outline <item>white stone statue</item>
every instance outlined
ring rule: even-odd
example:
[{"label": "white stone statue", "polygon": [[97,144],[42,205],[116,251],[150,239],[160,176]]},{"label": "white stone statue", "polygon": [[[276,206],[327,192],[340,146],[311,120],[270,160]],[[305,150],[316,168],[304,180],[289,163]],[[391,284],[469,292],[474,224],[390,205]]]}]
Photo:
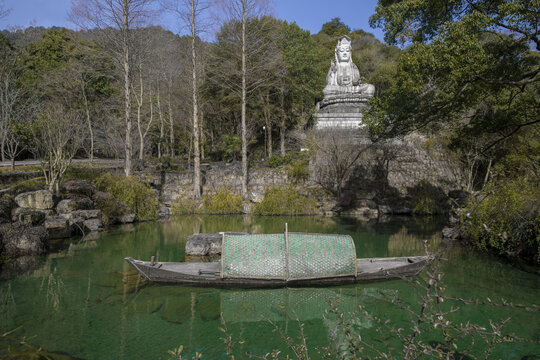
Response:
[{"label": "white stone statue", "polygon": [[332,61],[331,66],[326,79],[326,86],[323,91],[324,97],[349,94],[355,94],[364,95],[371,98],[374,95],[375,89],[374,85],[362,83],[358,67],[352,62],[352,53],[351,38],[346,35],[339,37],[335,51],[335,60]]}]

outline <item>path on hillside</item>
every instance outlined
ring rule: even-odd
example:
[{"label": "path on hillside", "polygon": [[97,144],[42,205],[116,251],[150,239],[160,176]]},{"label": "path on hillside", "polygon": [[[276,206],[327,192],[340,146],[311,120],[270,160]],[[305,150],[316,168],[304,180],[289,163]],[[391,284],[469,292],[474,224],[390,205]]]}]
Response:
[{"label": "path on hillside", "polygon": [[[93,164],[106,165],[123,165],[124,159],[102,159],[94,158]],[[21,161],[15,161],[15,167],[28,166],[40,166],[40,162],[37,160],[25,160]],[[87,159],[74,159],[71,163],[78,164],[88,164],[91,162]],[[11,167],[11,161],[0,162],[0,167]]]}]

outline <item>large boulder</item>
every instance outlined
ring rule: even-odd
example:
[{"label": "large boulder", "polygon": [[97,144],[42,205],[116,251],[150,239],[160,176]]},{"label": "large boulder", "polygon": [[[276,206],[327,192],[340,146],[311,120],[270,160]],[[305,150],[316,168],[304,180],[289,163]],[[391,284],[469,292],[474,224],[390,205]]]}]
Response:
[{"label": "large boulder", "polygon": [[125,214],[121,215],[116,218],[116,222],[123,224],[133,223],[135,221],[136,217],[136,215],[134,214]]},{"label": "large boulder", "polygon": [[68,221],[72,231],[72,235],[73,235],[95,231],[99,231],[103,229],[102,215],[102,211],[98,209],[93,210],[77,210],[70,213],[64,214],[59,215]]},{"label": "large boulder", "polygon": [[99,231],[103,229],[103,224],[101,219],[99,218],[95,218],[91,219],[85,220],[83,222],[83,227],[85,230],[85,232],[90,232]]},{"label": "large boulder", "polygon": [[457,240],[461,239],[463,235],[461,229],[458,227],[445,227],[442,231],[442,237],[443,239],[452,240]]},{"label": "large boulder", "polygon": [[78,194],[88,196],[92,196],[95,191],[95,187],[90,181],[86,180],[69,180],[64,183],[63,187],[65,191],[71,194]]},{"label": "large boulder", "polygon": [[41,225],[45,219],[46,215],[44,211],[35,210],[26,208],[17,208],[13,210],[13,215],[12,217],[13,221],[19,221],[29,225],[34,226]]},{"label": "large boulder", "polygon": [[67,199],[63,200],[59,202],[56,208],[58,214],[67,214],[77,210],[86,210],[93,209],[94,205],[93,201],[89,197],[85,196],[78,195]]},{"label": "large boulder", "polygon": [[79,218],[84,220],[93,219],[101,219],[102,215],[102,211],[98,209],[93,209],[95,210],[81,210],[73,211],[71,214],[71,218]]},{"label": "large boulder", "polygon": [[69,221],[65,218],[61,216],[52,217],[46,218],[44,222],[44,226],[48,233],[50,239],[57,239],[66,238],[71,236],[71,227]]},{"label": "large boulder", "polygon": [[[186,255],[195,256],[205,256],[212,255],[221,254],[222,246],[222,235],[218,233],[204,234],[195,234],[188,236],[185,248]],[[248,235],[245,233],[227,233],[229,234],[244,235]]]},{"label": "large boulder", "polygon": [[32,226],[17,221],[16,223],[3,225],[0,231],[2,234],[3,251],[1,256],[8,258],[14,258],[27,255],[38,255],[46,252],[48,248],[48,235],[46,229],[42,226]]},{"label": "large boulder", "polygon": [[48,190],[37,190],[39,191],[28,192],[20,194],[15,197],[15,201],[19,207],[26,208],[41,210],[54,209],[54,197],[52,192]]}]

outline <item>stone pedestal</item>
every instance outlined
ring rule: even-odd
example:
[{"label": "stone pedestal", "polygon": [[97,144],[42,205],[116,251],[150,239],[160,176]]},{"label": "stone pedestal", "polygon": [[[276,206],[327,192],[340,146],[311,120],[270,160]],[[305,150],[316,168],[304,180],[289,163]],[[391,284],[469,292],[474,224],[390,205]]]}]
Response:
[{"label": "stone pedestal", "polygon": [[361,95],[346,94],[346,95],[328,97],[319,103],[317,112],[314,114],[316,130],[333,129],[359,129],[363,126],[362,121],[362,111],[366,108],[369,97]]},{"label": "stone pedestal", "polygon": [[315,127],[316,130],[333,129],[359,129],[362,125],[362,113],[316,113],[314,116],[316,120]]}]

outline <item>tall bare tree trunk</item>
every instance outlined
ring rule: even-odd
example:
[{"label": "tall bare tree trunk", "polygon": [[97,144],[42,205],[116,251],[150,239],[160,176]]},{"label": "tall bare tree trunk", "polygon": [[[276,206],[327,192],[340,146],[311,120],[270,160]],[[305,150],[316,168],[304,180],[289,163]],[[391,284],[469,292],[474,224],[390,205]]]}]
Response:
[{"label": "tall bare tree trunk", "polygon": [[284,97],[283,89],[280,94],[281,106],[281,116],[280,137],[280,144],[281,156],[285,156],[285,125],[286,127],[285,120],[284,99],[285,95]]},{"label": "tall bare tree trunk", "polygon": [[170,132],[169,136],[170,140],[170,155],[172,160],[175,157],[174,144],[175,139],[174,134],[174,126],[172,110],[172,98],[171,94],[172,88],[172,79],[170,79],[169,83],[168,96],[169,122],[170,128]]},{"label": "tall bare tree trunk", "polygon": [[124,171],[126,176],[131,176],[132,172],[132,155],[133,151],[132,146],[132,140],[131,136],[132,128],[131,110],[130,77],[129,30],[129,19],[128,4],[129,0],[122,0],[123,12],[123,23],[122,27],[123,37],[123,58],[124,80],[125,104],[125,121],[126,125],[125,144],[125,154]]},{"label": "tall bare tree trunk", "polygon": [[201,157],[201,161],[204,161],[205,159],[205,150],[204,146],[205,142],[205,137],[203,128],[204,124],[204,114],[201,110],[200,115],[200,140],[201,144],[200,149]]},{"label": "tall bare tree trunk", "polygon": [[272,139],[272,115],[270,107],[270,102],[269,95],[267,92],[264,103],[265,110],[263,111],[265,120],[265,132],[266,152],[268,157],[272,157],[272,146],[273,148]]},{"label": "tall bare tree trunk", "polygon": [[89,161],[91,165],[93,163],[94,153],[94,135],[90,114],[88,100],[86,94],[84,83],[83,83],[82,87],[82,91],[85,105],[85,108],[86,120],[89,132],[90,138],[90,142]]},{"label": "tall bare tree trunk", "polygon": [[141,117],[142,107],[143,105],[144,87],[142,75],[142,63],[139,63],[139,71],[140,93],[137,95],[135,91],[135,96],[137,103],[137,127],[139,135],[139,160],[143,160],[144,148],[144,140],[141,121],[142,121]]},{"label": "tall bare tree trunk", "polygon": [[192,56],[192,74],[193,88],[192,86],[193,94],[193,125],[194,147],[194,191],[193,196],[198,199],[201,195],[201,184],[200,161],[199,129],[198,118],[198,101],[197,70],[197,63],[195,47],[196,43],[195,16],[195,0],[191,0],[191,22],[192,40],[191,44]]},{"label": "tall bare tree trunk", "polygon": [[160,95],[159,87],[158,86],[157,99],[157,104],[159,113],[160,121],[160,135],[158,145],[158,158],[161,158],[163,154],[162,153],[162,144],[164,137],[164,121],[163,114],[161,106]]},{"label": "tall bare tree trunk", "polygon": [[242,95],[241,102],[241,122],[242,130],[241,128],[242,144],[242,195],[245,199],[247,196],[248,169],[247,150],[247,141],[246,118],[246,103],[247,99],[246,78],[247,73],[246,62],[246,0],[242,0],[242,64],[242,87],[241,91]]},{"label": "tall bare tree trunk", "polygon": [[269,157],[273,156],[273,152],[272,149],[273,145],[272,140],[272,125],[270,121],[267,124],[266,130],[267,132],[267,149],[268,157]]}]

